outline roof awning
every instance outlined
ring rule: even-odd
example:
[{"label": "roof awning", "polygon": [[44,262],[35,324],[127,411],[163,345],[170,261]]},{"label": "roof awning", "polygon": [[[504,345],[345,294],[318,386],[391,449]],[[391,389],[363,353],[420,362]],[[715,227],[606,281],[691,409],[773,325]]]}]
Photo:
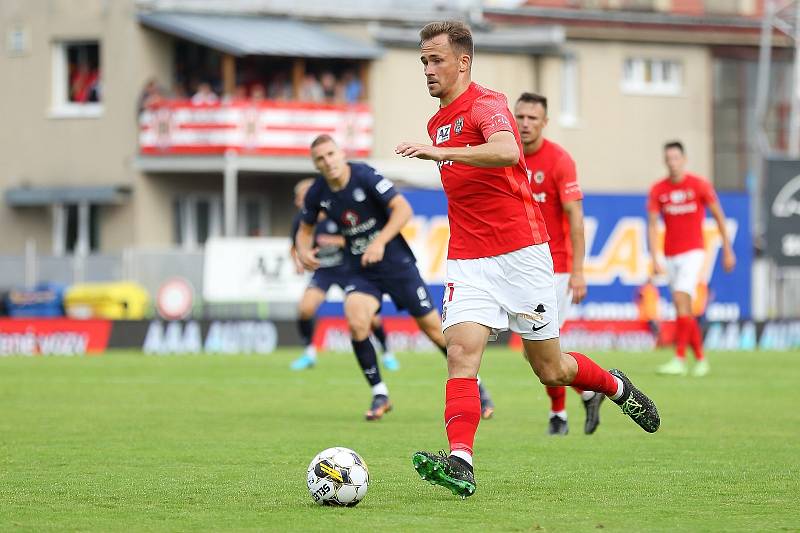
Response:
[{"label": "roof awning", "polygon": [[183,13],[156,12],[138,14],[139,21],[145,26],[236,56],[254,55],[288,57],[353,59],[373,59],[383,54],[380,47],[336,34],[317,25],[283,18],[255,16],[235,16]]},{"label": "roof awning", "polygon": [[124,202],[130,194],[130,188],[122,186],[62,186],[58,187],[20,187],[8,189],[5,194],[6,203],[12,207],[46,206],[56,204],[77,204],[86,202],[92,204],[119,204]]},{"label": "roof awning", "polygon": [[[500,31],[484,30],[473,31],[473,39],[475,48],[480,51],[527,54],[556,53],[566,41],[566,34],[563,26],[555,25],[547,26],[530,26],[518,28],[505,27]],[[374,38],[383,44],[417,48],[419,44],[419,30],[392,26],[381,25],[374,27],[372,33]]]}]

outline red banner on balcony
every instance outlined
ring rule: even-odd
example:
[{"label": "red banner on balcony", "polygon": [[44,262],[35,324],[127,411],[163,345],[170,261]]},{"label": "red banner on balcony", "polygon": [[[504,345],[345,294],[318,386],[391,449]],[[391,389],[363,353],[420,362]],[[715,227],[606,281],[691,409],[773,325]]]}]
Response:
[{"label": "red banner on balcony", "polygon": [[372,147],[372,115],[367,105],[320,104],[295,102],[236,102],[228,104],[194,105],[185,101],[167,103],[144,111],[140,117],[139,145],[141,153],[147,155],[206,155],[221,154],[232,148],[241,154],[303,156],[308,155],[310,143],[318,134],[330,134],[350,156],[369,157]]}]

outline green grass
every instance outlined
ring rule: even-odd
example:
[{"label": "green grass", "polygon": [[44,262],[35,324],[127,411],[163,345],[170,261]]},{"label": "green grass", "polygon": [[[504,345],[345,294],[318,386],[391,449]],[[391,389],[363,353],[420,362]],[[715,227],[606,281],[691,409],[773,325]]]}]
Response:
[{"label": "green grass", "polygon": [[[567,393],[572,433],[563,439],[545,436],[547,397],[519,356],[507,350],[489,350],[481,374],[497,403],[496,419],[481,423],[476,443],[478,492],[465,502],[418,479],[409,459],[415,450],[446,448],[442,419],[445,367],[440,355],[401,354],[402,371],[386,376],[397,409],[377,424],[362,420],[370,396],[350,354],[325,355],[316,369],[296,374],[287,369],[294,352],[284,351],[268,356],[206,356],[160,357],[121,352],[95,358],[0,358],[0,530],[63,530],[104,531],[274,530],[337,531],[616,531],[670,531],[799,530],[800,360],[797,353],[712,353],[712,374],[705,379],[657,377],[652,370],[670,354],[600,353],[597,358],[605,367],[619,366],[656,400],[663,418],[660,432],[649,436],[606,401],[597,435],[582,435],[583,409],[575,393]],[[316,452],[333,445],[352,447],[368,461],[372,480],[367,497],[357,508],[343,509],[315,506],[305,489],[305,468]]]}]

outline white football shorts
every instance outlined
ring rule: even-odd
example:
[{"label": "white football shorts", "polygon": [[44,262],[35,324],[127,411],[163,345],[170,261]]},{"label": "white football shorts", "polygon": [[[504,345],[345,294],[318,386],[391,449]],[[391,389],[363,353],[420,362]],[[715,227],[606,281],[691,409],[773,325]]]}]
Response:
[{"label": "white football shorts", "polygon": [[563,328],[569,310],[572,304],[572,292],[569,286],[570,273],[555,273],[555,287],[558,306],[559,329]]},{"label": "white football shorts", "polygon": [[667,274],[670,286],[672,292],[683,292],[689,294],[691,298],[695,298],[698,284],[700,280],[700,274],[705,258],[705,251],[700,249],[696,249],[665,258]]},{"label": "white football shorts", "polygon": [[559,315],[552,259],[547,243],[530,246],[501,255],[491,257],[447,261],[447,278],[443,302],[442,325],[443,330],[456,324],[467,322],[475,322],[496,330],[510,330],[529,340],[544,340],[559,337]]}]

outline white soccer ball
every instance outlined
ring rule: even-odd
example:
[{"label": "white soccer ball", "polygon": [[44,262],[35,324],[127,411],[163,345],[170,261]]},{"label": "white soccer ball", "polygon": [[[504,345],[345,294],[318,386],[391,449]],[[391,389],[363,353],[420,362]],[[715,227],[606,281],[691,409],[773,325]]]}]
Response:
[{"label": "white soccer ball", "polygon": [[367,492],[369,481],[369,472],[366,464],[361,456],[351,449],[340,447],[333,447],[325,450],[316,455],[309,465],[307,472],[307,485],[310,494],[318,505],[355,506],[363,499]]}]

